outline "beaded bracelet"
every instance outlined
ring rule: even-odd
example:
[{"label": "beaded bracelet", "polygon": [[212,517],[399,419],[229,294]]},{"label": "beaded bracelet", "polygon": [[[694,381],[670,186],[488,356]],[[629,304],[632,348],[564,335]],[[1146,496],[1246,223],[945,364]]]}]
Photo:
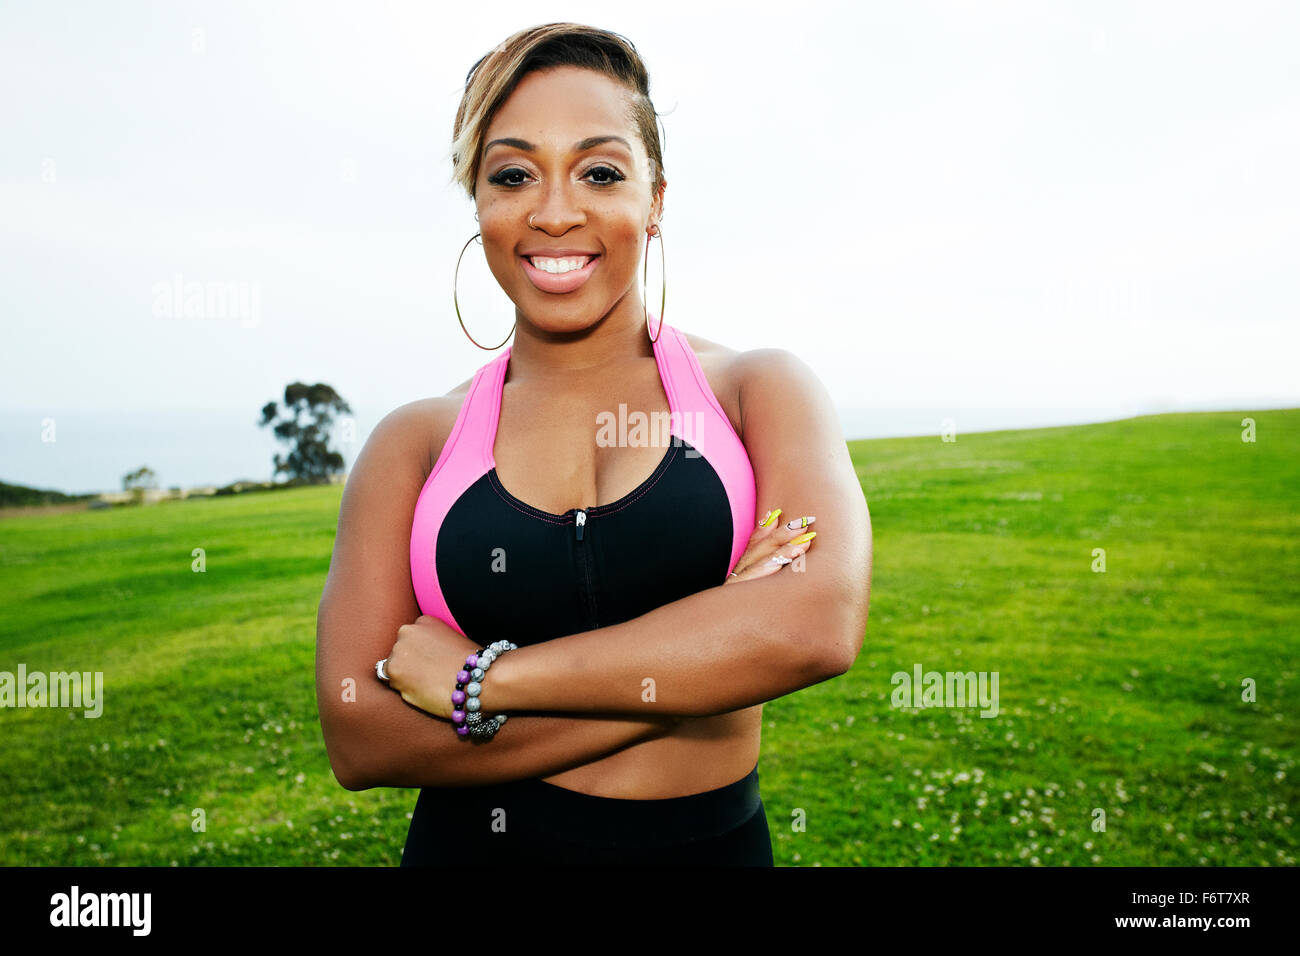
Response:
[{"label": "beaded bracelet", "polygon": [[507,715],[501,714],[485,719],[480,712],[479,694],[481,690],[481,683],[492,662],[499,656],[509,650],[517,649],[517,645],[507,641],[498,641],[479,651],[466,656],[465,668],[458,672],[456,687],[452,695],[453,709],[452,720],[456,733],[463,738],[471,737],[483,740],[491,740],[494,735],[507,720]]}]

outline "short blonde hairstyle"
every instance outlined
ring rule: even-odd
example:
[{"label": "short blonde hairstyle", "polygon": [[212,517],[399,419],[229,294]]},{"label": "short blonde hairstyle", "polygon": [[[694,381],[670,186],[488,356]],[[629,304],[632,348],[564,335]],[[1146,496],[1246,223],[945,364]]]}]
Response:
[{"label": "short blonde hairstyle", "polygon": [[601,71],[629,89],[628,119],[641,137],[651,164],[651,198],[656,195],[665,178],[656,112],[650,99],[648,72],[634,45],[621,35],[582,24],[563,22],[539,25],[516,32],[476,62],[467,75],[464,93],[455,117],[451,155],[454,178],[474,200],[476,187],[486,133],[492,118],[527,73],[560,66],[574,66]]}]

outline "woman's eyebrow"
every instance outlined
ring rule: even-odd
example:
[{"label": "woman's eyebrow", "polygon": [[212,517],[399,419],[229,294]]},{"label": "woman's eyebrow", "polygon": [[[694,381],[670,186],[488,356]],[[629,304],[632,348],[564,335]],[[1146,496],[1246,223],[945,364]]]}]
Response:
[{"label": "woman's eyebrow", "polygon": [[[620,136],[610,135],[589,137],[574,144],[573,151],[582,152],[593,148],[604,143],[614,141],[620,143],[631,152],[632,148],[626,139]],[[493,140],[486,144],[484,150],[485,154],[493,145],[503,145],[529,152],[535,151],[537,147],[533,144],[518,138],[508,137]]]}]

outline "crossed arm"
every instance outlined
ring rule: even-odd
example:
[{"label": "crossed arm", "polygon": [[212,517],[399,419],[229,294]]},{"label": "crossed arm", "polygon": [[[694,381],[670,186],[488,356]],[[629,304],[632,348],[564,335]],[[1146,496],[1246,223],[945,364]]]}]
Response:
[{"label": "crossed arm", "polygon": [[510,651],[492,664],[479,696],[484,712],[563,711],[699,717],[725,713],[768,701],[848,671],[856,655],[862,632],[861,602],[848,594],[852,586],[832,564],[846,548],[829,544],[836,536],[852,539],[840,520],[825,521],[826,507],[798,508],[798,514],[817,514],[818,544],[829,543],[824,552],[814,546],[802,560],[767,578],[699,591],[626,622]]},{"label": "crossed arm", "polygon": [[[419,616],[409,586],[409,568],[383,556],[394,552],[402,559],[420,479],[408,477],[409,508],[393,507],[393,470],[412,459],[398,409],[375,429],[345,488],[336,547],[318,621],[317,692],[326,745],[337,778],[349,790],[377,786],[455,786],[554,774],[670,731],[681,719],[729,712],[779,697],[848,671],[860,648],[867,620],[871,567],[870,517],[827,392],[804,363],[785,350],[763,349],[740,356],[742,433],[756,475],[759,519],[769,508],[781,508],[783,518],[816,514],[816,544],[794,564],[769,577],[706,589],[622,623],[510,651],[493,663],[480,696],[485,712],[528,717],[511,722],[489,745],[474,745],[458,739],[446,722],[421,713],[373,678],[373,661],[388,655],[398,628]],[[349,580],[364,593],[379,595],[379,619],[346,601]],[[355,678],[355,700],[338,699],[337,687],[348,676]],[[374,552],[360,541],[360,526],[381,543]]]}]

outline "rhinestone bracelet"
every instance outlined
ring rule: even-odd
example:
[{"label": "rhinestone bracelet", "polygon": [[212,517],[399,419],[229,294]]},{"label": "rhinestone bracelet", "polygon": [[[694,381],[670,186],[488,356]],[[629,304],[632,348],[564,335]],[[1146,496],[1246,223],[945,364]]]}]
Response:
[{"label": "rhinestone bracelet", "polygon": [[485,719],[480,712],[479,696],[482,680],[494,659],[507,651],[517,649],[517,645],[507,641],[498,641],[479,651],[467,656],[464,668],[458,672],[456,687],[452,695],[453,709],[452,720],[456,733],[461,737],[489,741],[507,720],[507,715],[501,714]]}]

